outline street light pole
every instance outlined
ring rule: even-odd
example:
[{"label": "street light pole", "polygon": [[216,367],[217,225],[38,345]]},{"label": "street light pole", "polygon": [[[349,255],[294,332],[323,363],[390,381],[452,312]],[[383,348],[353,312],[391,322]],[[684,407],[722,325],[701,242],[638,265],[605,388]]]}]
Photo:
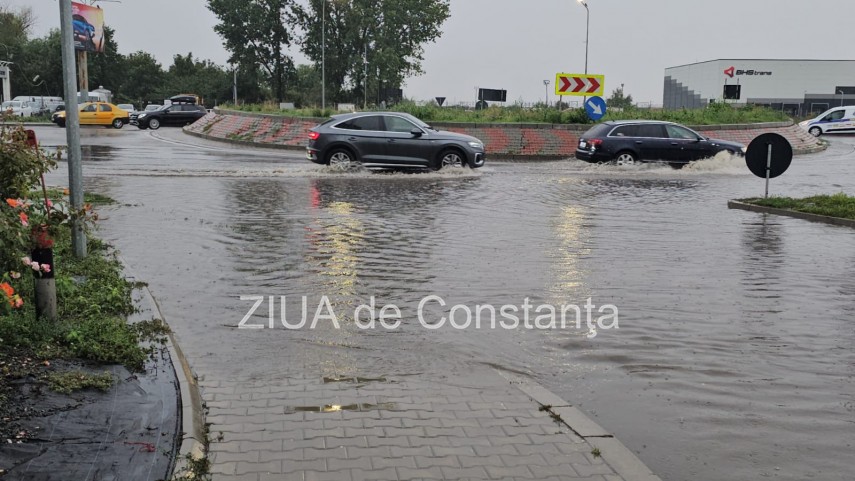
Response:
[{"label": "street light pole", "polygon": [[585,65],[585,70],[584,72],[587,76],[588,70],[588,66],[589,38],[590,16],[590,12],[587,0],[577,0],[580,4],[584,6],[586,10],[586,42]]},{"label": "street light pole", "polygon": [[[589,47],[590,15],[590,11],[587,0],[577,0],[580,4],[584,6],[586,10],[586,29],[585,68],[584,72],[587,77],[588,71],[588,59]],[[583,106],[587,101],[587,95],[583,99]]]},{"label": "street light pole", "polygon": [[326,19],[325,10],[327,0],[322,0],[322,86],[322,111],[325,111],[325,43],[326,45],[325,39],[326,27],[325,29]]},{"label": "street light pole", "polygon": [[845,95],[843,90],[841,90],[837,93],[840,93],[841,97],[841,102],[840,106],[843,107],[844,101],[844,95]]},{"label": "street light pole", "polygon": [[549,96],[548,91],[548,87],[550,83],[550,80],[543,80],[543,82],[545,89],[545,107],[548,108],[549,106],[549,102],[548,100]]}]

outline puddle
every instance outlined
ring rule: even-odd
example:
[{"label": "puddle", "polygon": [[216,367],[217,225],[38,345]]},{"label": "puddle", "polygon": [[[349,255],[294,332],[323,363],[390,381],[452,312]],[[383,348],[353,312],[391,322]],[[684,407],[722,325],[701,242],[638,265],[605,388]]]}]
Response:
[{"label": "puddle", "polygon": [[301,412],[332,413],[346,411],[357,411],[361,412],[377,410],[397,410],[397,403],[380,403],[376,404],[364,403],[357,403],[359,404],[338,405],[304,406],[285,406],[285,414]]}]

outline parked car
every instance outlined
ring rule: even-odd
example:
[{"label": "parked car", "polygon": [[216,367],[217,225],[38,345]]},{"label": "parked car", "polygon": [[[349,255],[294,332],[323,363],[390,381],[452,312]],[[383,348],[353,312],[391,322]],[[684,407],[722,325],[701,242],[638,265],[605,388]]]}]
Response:
[{"label": "parked car", "polygon": [[32,107],[29,102],[17,100],[4,101],[0,107],[3,113],[21,117],[31,117],[34,112]]},{"label": "parked car", "polygon": [[684,126],[670,122],[634,121],[609,121],[596,125],[583,134],[579,141],[575,155],[577,159],[589,162],[605,162],[614,161],[619,165],[631,165],[641,162],[666,162],[675,167],[680,167],[690,162],[715,156],[719,152],[726,151],[736,155],[743,155],[746,149],[744,145],[738,143],[708,138]]},{"label": "parked car", "polygon": [[143,112],[138,114],[135,119],[136,125],[141,129],[148,129],[157,130],[163,125],[183,126],[191,124],[206,115],[207,111],[204,106],[186,103],[174,103],[172,104],[163,106],[156,110]]},{"label": "parked car", "polygon": [[412,115],[393,112],[372,112],[337,115],[310,130],[307,148],[307,159],[315,163],[329,165],[360,163],[367,167],[396,167],[441,169],[450,166],[468,166],[472,168],[482,167],[486,159],[484,144],[477,138],[461,134],[436,130]]},{"label": "parked car", "polygon": [[134,105],[130,104],[118,104],[117,107],[128,112],[130,114],[129,115],[136,111]]},{"label": "parked car", "polygon": [[799,125],[806,130],[813,136],[818,137],[825,134],[834,133],[855,133],[855,106],[840,107],[833,108],[812,119],[800,123]]},{"label": "parked car", "polygon": [[[118,106],[104,102],[87,102],[79,105],[79,117],[80,125],[98,125],[120,129],[130,121],[128,112],[119,108]],[[51,121],[61,127],[66,127],[66,111],[61,111],[53,114]]]}]

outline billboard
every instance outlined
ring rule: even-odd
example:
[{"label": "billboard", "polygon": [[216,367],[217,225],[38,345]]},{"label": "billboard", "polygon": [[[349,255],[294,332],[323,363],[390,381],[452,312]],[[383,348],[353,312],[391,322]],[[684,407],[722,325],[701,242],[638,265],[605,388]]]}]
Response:
[{"label": "billboard", "polygon": [[78,3],[72,2],[73,24],[73,30],[75,49],[90,52],[104,52],[105,45],[103,12],[100,7],[90,6]]}]

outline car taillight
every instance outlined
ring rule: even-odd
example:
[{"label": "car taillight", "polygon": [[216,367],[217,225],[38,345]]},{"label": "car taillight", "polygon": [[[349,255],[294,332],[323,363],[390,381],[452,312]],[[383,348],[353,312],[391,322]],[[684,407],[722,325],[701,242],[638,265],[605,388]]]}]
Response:
[{"label": "car taillight", "polygon": [[310,131],[309,134],[309,139],[315,141],[313,140],[317,140],[320,136],[320,133],[314,131]]},{"label": "car taillight", "polygon": [[598,146],[602,145],[603,141],[602,139],[590,139],[589,141],[588,139],[588,144],[594,147],[598,147]]}]

